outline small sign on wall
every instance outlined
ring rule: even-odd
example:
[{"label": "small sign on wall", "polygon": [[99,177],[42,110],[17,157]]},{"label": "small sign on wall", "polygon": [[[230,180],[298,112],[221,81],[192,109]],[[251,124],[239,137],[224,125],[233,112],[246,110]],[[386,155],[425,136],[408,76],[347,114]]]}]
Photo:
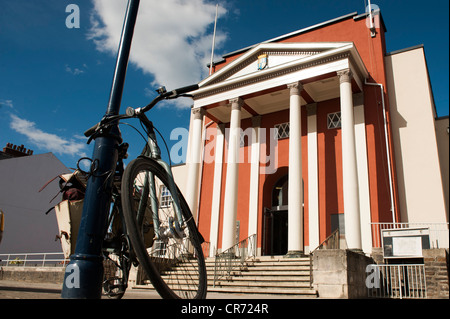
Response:
[{"label": "small sign on wall", "polygon": [[423,257],[422,250],[430,248],[429,233],[429,228],[406,228],[404,229],[390,229],[382,230],[383,250],[384,258],[419,258]]}]

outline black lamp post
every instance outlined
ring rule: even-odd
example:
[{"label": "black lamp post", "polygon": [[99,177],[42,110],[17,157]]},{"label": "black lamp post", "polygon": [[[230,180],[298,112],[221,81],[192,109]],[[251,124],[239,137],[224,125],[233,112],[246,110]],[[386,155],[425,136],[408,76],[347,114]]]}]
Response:
[{"label": "black lamp post", "polygon": [[[118,146],[121,142],[121,135],[117,124],[96,136],[93,157],[93,166],[96,172],[88,180],[80,226],[75,250],[66,269],[62,292],[62,298],[101,298],[103,274],[103,267],[102,244],[110,205],[112,184],[118,157]],[[106,115],[114,115],[119,114],[122,96],[132,39],[139,6],[140,0],[128,0],[128,4],[120,42],[110,96]]]}]

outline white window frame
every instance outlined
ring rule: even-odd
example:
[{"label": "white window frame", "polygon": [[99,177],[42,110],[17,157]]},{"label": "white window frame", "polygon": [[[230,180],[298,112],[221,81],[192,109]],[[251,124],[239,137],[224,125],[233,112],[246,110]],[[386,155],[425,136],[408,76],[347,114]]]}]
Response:
[{"label": "white window frame", "polygon": [[277,131],[276,135],[277,139],[278,140],[282,139],[289,138],[290,134],[290,122],[286,122],[284,123],[276,124],[274,127]]},{"label": "white window frame", "polygon": [[171,194],[169,190],[165,185],[161,185],[160,188],[160,199],[159,204],[160,202],[160,208],[167,208],[171,206],[173,200]]},{"label": "white window frame", "polygon": [[330,129],[334,129],[341,128],[341,112],[339,111],[340,112],[328,113],[327,116],[327,128]]}]

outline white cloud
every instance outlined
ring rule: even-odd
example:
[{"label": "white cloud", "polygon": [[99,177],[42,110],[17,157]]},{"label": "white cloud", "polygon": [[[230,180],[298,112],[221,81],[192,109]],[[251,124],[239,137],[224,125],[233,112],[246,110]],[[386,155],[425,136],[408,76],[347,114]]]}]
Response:
[{"label": "white cloud", "polygon": [[[146,73],[152,74],[154,78],[153,87],[164,85],[168,90],[198,82],[209,74],[206,65],[210,59],[212,40],[212,30],[215,14],[215,4],[202,0],[146,0],[141,2],[133,39],[130,61],[136,65]],[[126,1],[120,0],[94,0],[94,13],[91,17],[92,26],[88,38],[94,41],[99,51],[111,53],[115,55],[118,48],[126,6]],[[227,38],[226,34],[217,31],[216,42],[216,48],[220,47]],[[223,6],[219,6],[219,18],[227,13]],[[193,103],[185,98],[182,104],[188,105]]]},{"label": "white cloud", "polygon": [[0,107],[2,106],[6,106],[12,109],[14,108],[13,103],[13,101],[11,100],[0,100]]},{"label": "white cloud", "polygon": [[81,68],[75,68],[73,69],[68,65],[66,63],[65,67],[65,71],[71,74],[76,75],[83,74],[87,68],[87,65],[85,64],[83,64],[83,69]]},{"label": "white cloud", "polygon": [[35,145],[39,148],[61,155],[71,155],[83,157],[86,156],[86,142],[77,142],[73,140],[65,139],[55,134],[47,133],[36,127],[35,123],[19,117],[10,113],[11,119],[10,127],[17,132],[24,135]]}]

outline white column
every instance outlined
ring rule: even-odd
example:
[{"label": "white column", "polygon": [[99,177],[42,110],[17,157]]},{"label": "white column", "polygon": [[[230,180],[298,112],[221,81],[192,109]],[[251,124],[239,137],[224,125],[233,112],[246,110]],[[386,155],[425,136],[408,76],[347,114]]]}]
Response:
[{"label": "white column", "polygon": [[[259,192],[259,179],[260,147],[260,130],[261,116],[256,116],[252,118],[253,129],[251,137],[252,141],[251,148],[251,157],[250,180],[249,203],[249,215],[248,236],[250,236],[257,233],[258,220],[258,216],[259,208],[258,210]],[[256,244],[256,241],[253,243]]]},{"label": "white column", "polygon": [[222,179],[223,156],[224,150],[224,132],[225,128],[224,124],[220,124],[217,128],[216,138],[215,145],[215,152],[214,177],[212,193],[211,221],[210,230],[210,257],[214,257],[218,246],[219,220],[220,207],[221,201]]},{"label": "white column", "polygon": [[318,168],[317,145],[317,103],[316,103],[306,105],[307,115],[307,119],[308,155],[308,199],[309,207],[308,211],[309,219],[309,251],[311,251],[320,245],[319,226],[319,209],[318,186]]},{"label": "white column", "polygon": [[197,221],[198,200],[199,190],[199,180],[202,150],[202,139],[203,117],[205,113],[204,109],[200,108],[195,108],[197,109],[192,109],[192,115],[193,119],[192,128],[192,135],[190,141],[191,144],[187,163],[188,165],[188,173],[186,193],[186,200],[190,208],[195,220]]},{"label": "white column", "polygon": [[344,211],[345,235],[348,249],[358,250],[362,249],[361,237],[360,218],[359,193],[357,165],[356,158],[356,147],[354,129],[354,117],[351,81],[352,75],[349,69],[337,72],[340,80],[341,123],[342,149],[343,183]]},{"label": "white column", "polygon": [[303,86],[298,82],[287,85],[290,90],[290,125],[289,148],[289,167],[288,172],[289,176],[288,183],[288,256],[298,256],[303,254],[303,209],[302,205],[303,201],[302,180],[301,138],[301,103],[300,92]]},{"label": "white column", "polygon": [[365,253],[370,254],[372,251],[372,242],[371,219],[370,193],[369,186],[368,162],[367,157],[366,129],[364,111],[364,97],[363,93],[353,95],[354,109],[354,113],[355,127],[354,125],[356,149],[357,162],[360,209],[361,231],[362,248]]},{"label": "white column", "polygon": [[231,105],[231,112],[230,131],[228,149],[226,180],[225,190],[223,223],[222,246],[222,252],[235,245],[236,231],[237,207],[238,183],[239,153],[240,143],[240,131],[241,111],[242,99],[238,98],[230,99]]}]

